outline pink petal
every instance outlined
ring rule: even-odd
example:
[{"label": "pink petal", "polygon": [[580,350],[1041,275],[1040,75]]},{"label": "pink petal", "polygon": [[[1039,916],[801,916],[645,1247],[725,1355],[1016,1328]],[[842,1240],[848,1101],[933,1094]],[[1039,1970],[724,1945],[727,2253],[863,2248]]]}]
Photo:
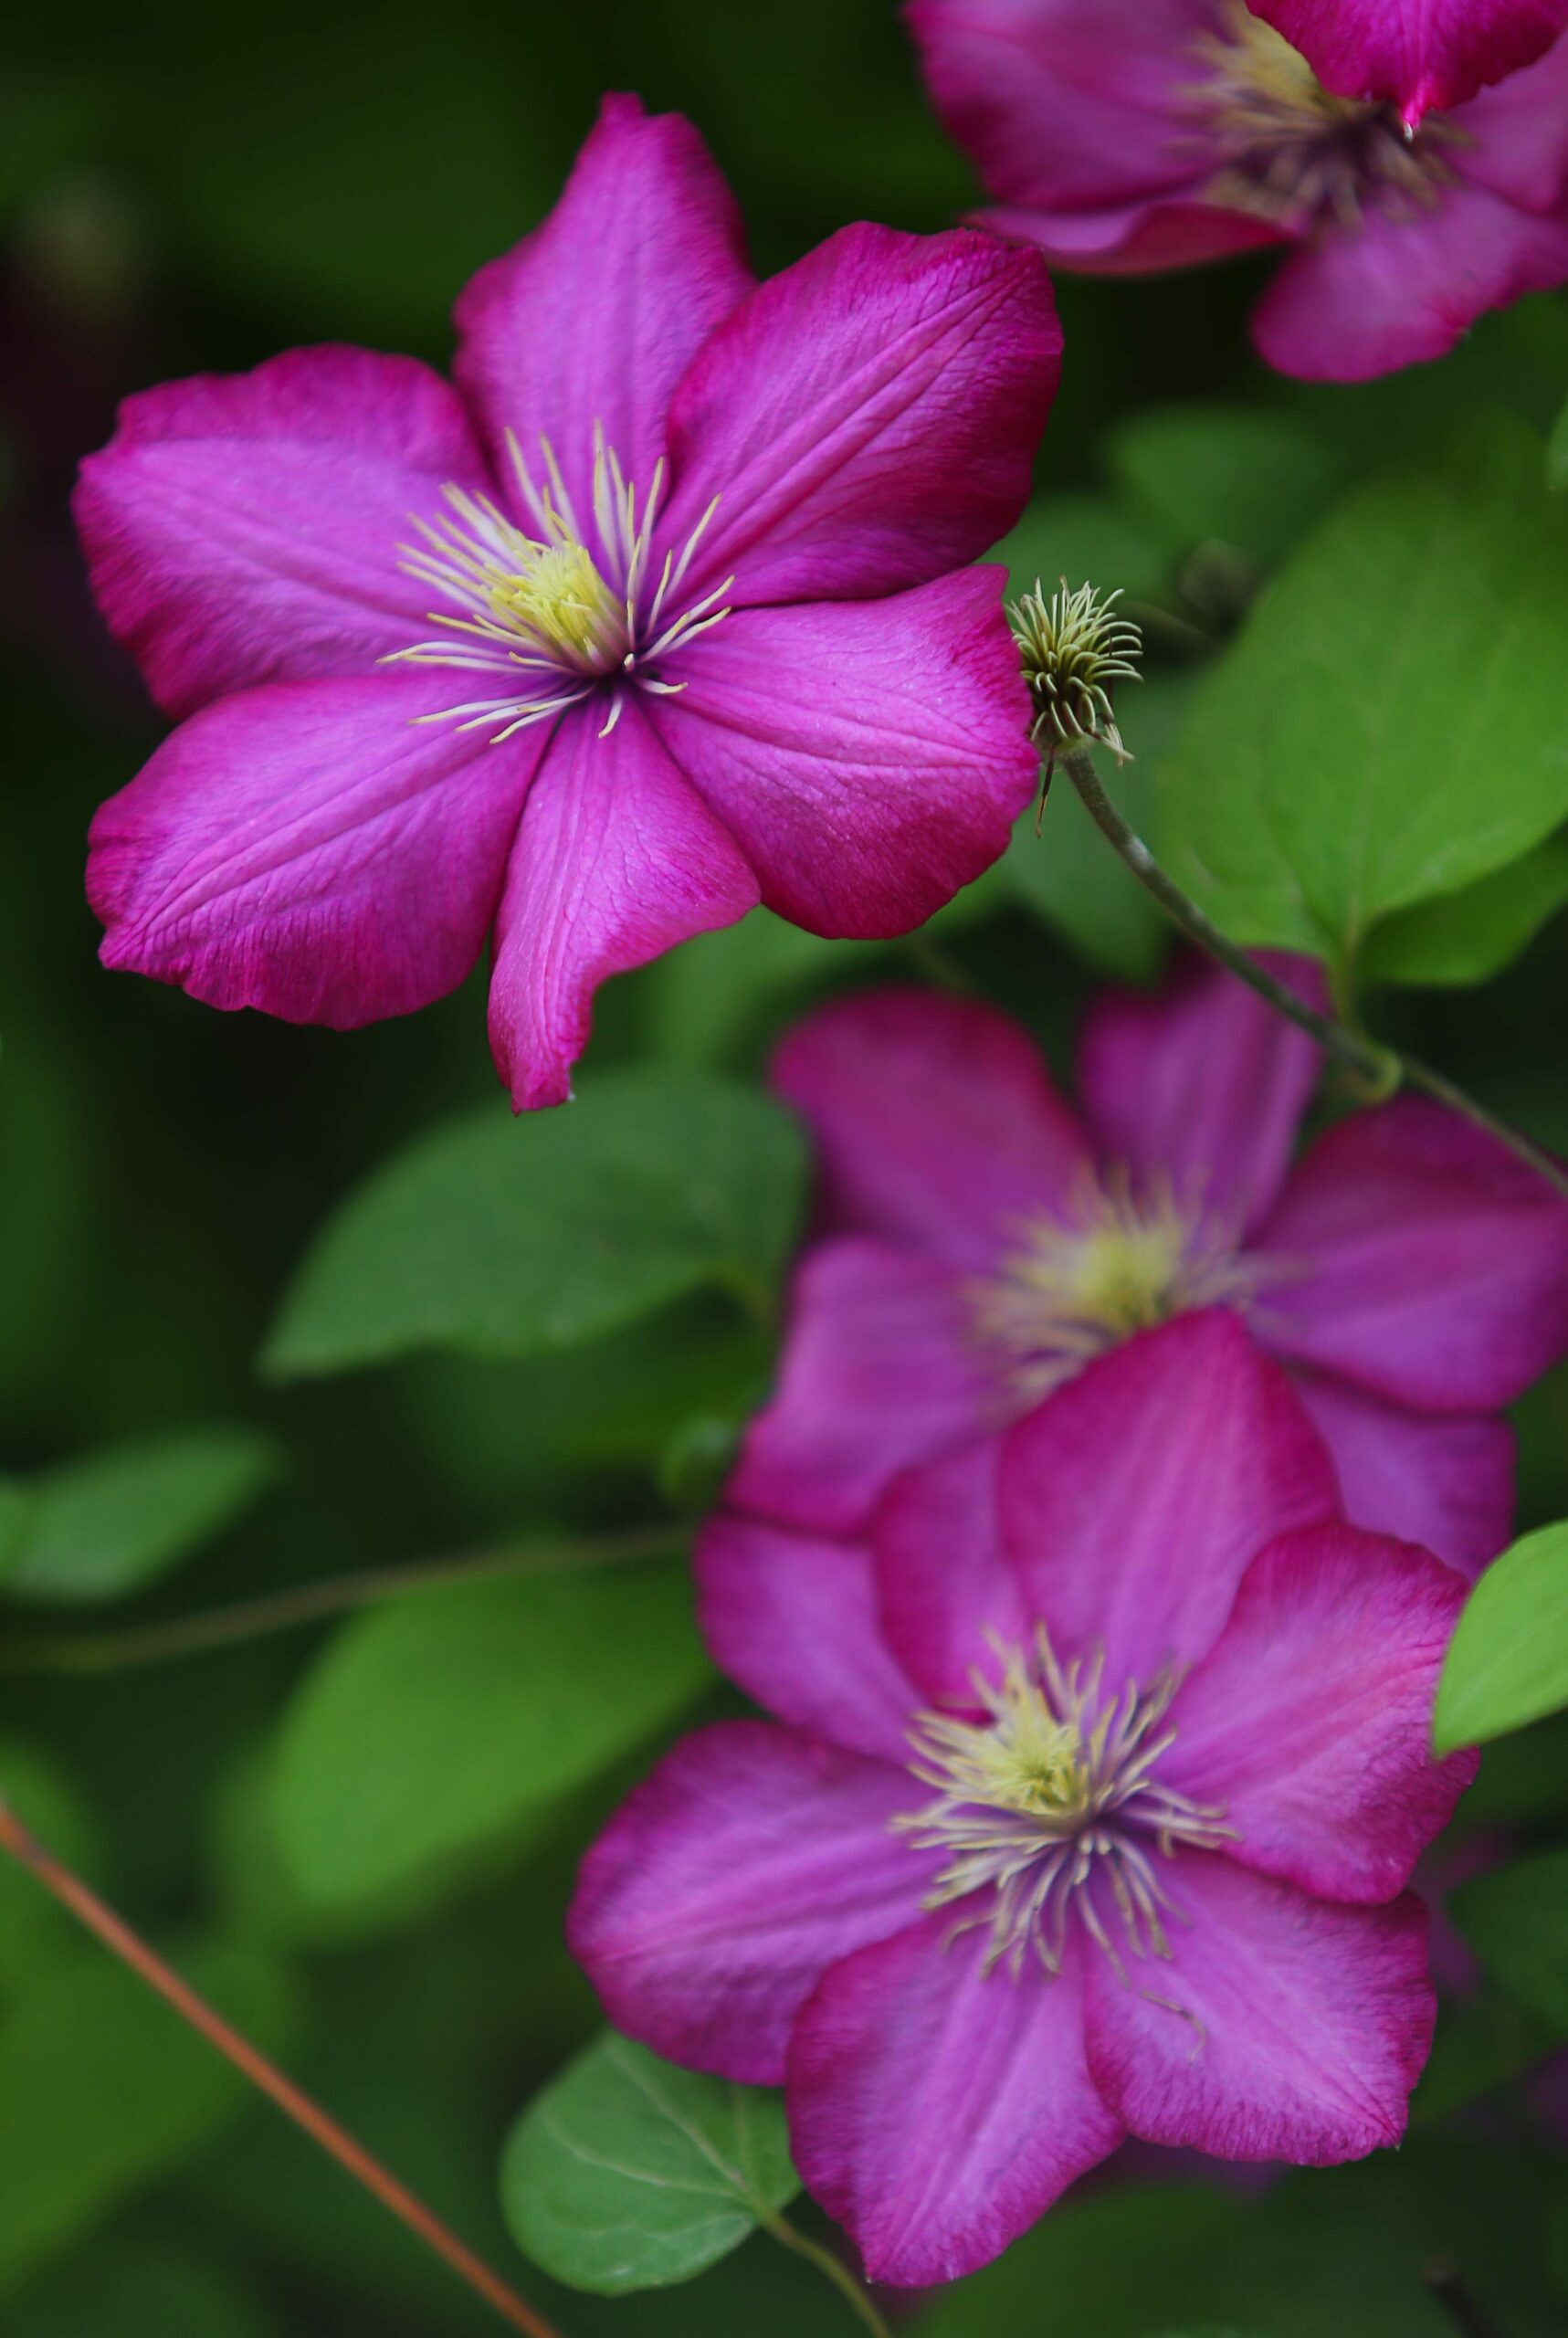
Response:
[{"label": "pink petal", "polygon": [[1423,1545],[1470,1580],[1502,1550],[1510,1538],[1515,1507],[1513,1433],[1503,1420],[1474,1416],[1437,1417],[1417,1414],[1365,1394],[1342,1379],[1296,1367],[1291,1381],[1333,1457],[1346,1515],[1359,1525]]},{"label": "pink petal", "polygon": [[963,1453],[905,1475],[893,1487],[877,1516],[874,1541],[883,1631],[926,1704],[973,1705],[975,1669],[993,1675],[994,1641],[1020,1647],[1031,1638],[1033,1619],[1026,1608],[1019,1576],[1003,1544],[998,1512],[999,1443],[992,1438]]},{"label": "pink petal", "polygon": [[1005,1543],[1021,1571],[1026,1602],[1065,1656],[1103,1646],[1109,1682],[1150,1681],[1168,1667],[1192,1665],[1207,1652],[1224,1625],[1248,1563],[1277,1534],[1336,1515],[1337,1490],[1330,1459],[1280,1368],[1263,1354],[1234,1315],[1215,1311],[1179,1318],[1100,1358],[1007,1434],[1003,1449],[999,1507]]},{"label": "pink petal", "polygon": [[728,1495],[738,1506],[825,1532],[850,1534],[863,1526],[889,1481],[901,1469],[976,1435],[996,1406],[994,1378],[971,1343],[968,1311],[959,1280],[946,1266],[871,1238],[830,1239],[807,1255],[796,1276],[775,1393],[749,1427]]},{"label": "pink petal", "polygon": [[182,985],[193,996],[222,1008],[256,1006],[287,1020],[350,1027],[422,1006],[458,985],[474,964],[495,911],[510,843],[543,741],[538,732],[493,748],[481,734],[417,719],[451,703],[459,676],[406,672],[264,687],[219,700],[174,731],[134,782],[100,808],[91,828],[88,896],[106,928],[102,963]]},{"label": "pink petal", "polygon": [[568,1946],[587,1972],[613,2024],[669,2059],[746,2083],[780,2084],[791,2030],[800,2007],[829,1964],[909,1922],[929,1884],[933,1860],[890,1827],[892,1817],[917,1806],[921,1791],[907,1772],[768,1722],[721,1722],[681,1741],[625,1803],[586,1855],[567,1919]]},{"label": "pink petal", "polygon": [[1568,221],[1527,215],[1479,186],[1460,183],[1448,188],[1436,206],[1411,218],[1368,212],[1356,234],[1338,234],[1289,259],[1255,312],[1252,335],[1261,356],[1281,372],[1305,379],[1356,381],[1443,356],[1480,314],[1568,280]]},{"label": "pink petal", "polygon": [[1145,274],[1188,268],[1273,246],[1284,240],[1281,230],[1260,217],[1215,206],[1203,199],[1203,184],[1195,183],[1184,196],[1079,212],[1015,206],[989,206],[973,216],[1000,237],[1037,247],[1053,265],[1077,273],[1111,276]]},{"label": "pink petal", "polygon": [[[1528,211],[1560,212],[1568,199],[1568,40],[1559,40],[1540,60],[1477,97],[1453,117],[1453,128],[1461,134],[1462,175]],[[1559,1],[1568,14],[1568,0]]]},{"label": "pink petal", "polygon": [[[1179,1198],[1199,1200],[1241,1235],[1249,1231],[1279,1195],[1322,1060],[1318,1047],[1233,975],[1194,956],[1181,962],[1158,997],[1111,990],[1100,997],[1085,1024],[1079,1058],[1079,1090],[1107,1155],[1149,1179],[1168,1180]],[[1314,1006],[1327,1004],[1321,975],[1307,961],[1272,955],[1269,968]]]},{"label": "pink petal", "polygon": [[924,238],[863,223],[845,228],[757,290],[713,335],[681,383],[670,409],[670,442],[677,483],[667,522],[672,542],[696,525],[713,496],[721,499],[690,574],[698,594],[734,574],[733,601],[742,605],[879,595],[932,579],[984,553],[1016,522],[1028,496],[1035,455],[1058,381],[1061,339],[1047,272],[1039,258],[966,228]]},{"label": "pink petal", "polygon": [[458,377],[483,426],[502,478],[511,476],[506,433],[513,432],[536,479],[540,437],[549,438],[574,507],[586,525],[593,505],[594,437],[597,424],[642,498],[650,492],[655,464],[665,449],[666,412],[676,383],[702,341],[752,286],[740,218],[730,191],[695,129],[679,115],[646,116],[636,97],[609,96],[554,209],[536,231],[478,273],[457,302]]},{"label": "pink petal", "polygon": [[1541,57],[1568,24],[1568,0],[1248,0],[1248,5],[1305,54],[1322,83],[1341,96],[1390,102],[1412,126],[1430,109],[1449,109]]},{"label": "pink petal", "polygon": [[1184,1851],[1159,1870],[1182,1921],[1169,1925],[1170,1960],[1131,1963],[1125,1982],[1102,1954],[1088,1959],[1089,2068],[1109,2107],[1142,2140],[1243,2161],[1282,2159],[1310,2165],[1333,2164],[1399,2142],[1406,2122],[1408,2096],[1428,2054],[1436,2006],[1426,1966],[1426,1908],[1413,1892],[1380,1908],[1344,1908],[1315,1900],[1221,1856]]},{"label": "pink petal", "polygon": [[632,700],[627,700],[614,731],[600,736],[605,709],[595,700],[563,717],[532,792],[514,845],[497,923],[497,951],[489,999],[489,1033],[495,1061],[519,1111],[567,1101],[573,1066],[588,1040],[593,993],[605,977],[647,964],[690,935],[733,922],[757,904],[757,881],[731,836],[688,785]]},{"label": "pink petal", "polygon": [[1265,1316],[1269,1344],[1286,1356],[1328,1368],[1376,1393],[1415,1407],[1462,1412],[1495,1409],[1511,1402],[1568,1349],[1568,1204],[1492,1138],[1425,1099],[1402,1098],[1344,1122],[1322,1136],[1300,1166],[1261,1237],[1270,1253],[1300,1261],[1300,1278],[1270,1290]]},{"label": "pink petal", "polygon": [[885,601],[737,611],[664,668],[683,693],[658,700],[658,726],[670,752],[753,862],[769,908],[814,932],[858,939],[889,938],[915,928],[1000,856],[1037,781],[1037,754],[1027,740],[1028,698],[1002,605],[1003,571],[973,568]]},{"label": "pink petal", "polygon": [[804,1535],[764,1522],[721,1514],[702,1529],[694,1557],[700,1626],[717,1663],[756,1701],[781,1718],[847,1750],[902,1764],[908,1760],[907,1731],[921,1697],[890,1652],[881,1632],[873,1559],[866,1545]]},{"label": "pink petal", "polygon": [[1203,1804],[1221,1804],[1240,1841],[1227,1848],[1243,1864],[1334,1901],[1385,1901],[1407,1885],[1418,1858],[1447,1823],[1478,1764],[1473,1753],[1437,1761],[1431,1751],[1431,1720],[1439,1673],[1467,1591],[1463,1579],[1415,1545],[1331,1524],[1295,1532],[1274,1541],[1249,1567],[1226,1629],[1180,1691],[1169,1715],[1177,1741],[1160,1763],[1159,1781]]},{"label": "pink petal", "polygon": [[114,439],[83,463],[73,505],[96,597],[114,635],[136,658],[159,704],[176,715],[191,712],[213,697],[265,681],[367,673],[385,652],[427,636],[431,589],[403,573],[398,542],[410,534],[410,512],[434,512],[445,481],[483,489],[487,474],[460,402],[440,377],[413,360],[330,345],[291,351],[241,376],[205,375],[147,391],[123,402]]},{"label": "pink petal", "polygon": [[882,1233],[977,1275],[992,1269],[1019,1222],[1066,1205],[1090,1160],[1087,1140],[1073,1113],[1054,1089],[1040,1050],[1021,1027],[986,1003],[899,987],[836,1001],[803,1020],[780,1044],[773,1067],[773,1085],[806,1122],[818,1147],[826,1207],[832,1223]]},{"label": "pink petal", "polygon": [[1109,2154],[1122,2131],[1098,2097],[1085,2065],[1082,1980],[1075,1959],[1053,1980],[1031,1962],[1016,1981],[1006,1970],[982,1971],[984,1933],[968,1933],[944,1947],[952,1920],[949,1910],[858,1953],[828,1971],[800,2019],[789,2057],[788,2096],[793,2155],[809,2192],[853,2235],[872,2280],[915,2287],[957,2279],[988,2262],[1039,2217],[1073,2179]]}]

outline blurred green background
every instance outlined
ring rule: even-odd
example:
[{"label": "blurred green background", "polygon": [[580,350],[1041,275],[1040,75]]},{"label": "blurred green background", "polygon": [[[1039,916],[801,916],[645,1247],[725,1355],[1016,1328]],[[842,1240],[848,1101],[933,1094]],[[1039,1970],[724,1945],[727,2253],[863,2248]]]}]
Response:
[{"label": "blurred green background", "polygon": [[[258,12],[80,3],[12,23],[0,86],[0,1468],[18,1486],[127,1442],[221,1427],[234,1480],[181,1568],[87,1616],[15,1580],[0,1617],[0,1781],[158,1938],[191,1962],[374,2145],[574,2332],[781,2333],[851,2327],[832,2292],[761,2238],[694,2287],[617,2303],[560,2293],[516,2256],[495,2206],[499,2145],[526,2097],[596,2025],[558,1940],[575,1855],[666,1722],[570,1796],[391,1899],[313,1907],[271,1839],[270,1765],[334,1627],[323,1625],[174,1662],[69,1671],[38,1641],[169,1618],[348,1570],[495,1546],[519,1532],[679,1522],[706,1493],[730,1424],[766,1382],[768,1339],[713,1295],[546,1364],[439,1357],[284,1388],[258,1374],[257,1355],[288,1278],[324,1213],[386,1154],[459,1106],[506,1110],[484,1048],[481,981],[422,1017],[344,1037],[213,1013],[153,984],[100,974],[81,885],[85,826],[163,732],[90,609],[65,511],[75,460],[107,437],[118,396],[185,371],[241,368],[299,341],[351,340],[446,361],[457,289],[547,208],[605,86],[694,116],[737,187],[763,271],[857,216],[932,229],[973,197],[970,176],[927,112],[895,14],[880,0],[813,0],[744,11],[710,0],[611,0],[593,8],[289,0]],[[251,2107],[8,1875],[0,1875],[0,2329],[10,2338],[416,2338],[489,2326],[458,2288],[265,2111]],[[1548,422],[1568,382],[1568,319],[1551,300],[1489,321],[1446,366],[1356,393],[1289,389],[1250,358],[1244,316],[1265,269],[1246,266],[1160,283],[1061,284],[1068,365],[1016,568],[1125,584],[1143,606],[1154,654],[1147,698],[1122,713],[1143,791],[1190,671],[1334,488],[1432,424],[1493,402]],[[1263,2338],[1436,2338],[1457,2326],[1421,2270],[1443,2248],[1470,2251],[1498,2338],[1559,2328],[1568,2227],[1542,2172],[1538,2105],[1505,2095],[1428,2122],[1400,2159],[1248,2197],[1143,2156],[936,2313],[941,2333],[1115,2338],[1218,2321]],[[941,922],[942,961],[1032,1020],[1058,1053],[1100,973],[1154,974],[1160,937],[1054,800],[1044,835]],[[696,947],[604,995],[590,1069],[629,1056],[744,1072],[816,989],[923,956],[800,943],[765,929]],[[1390,992],[1378,1018],[1544,1138],[1567,1145],[1568,937],[1550,922],[1507,973],[1478,990]],[[1544,1731],[1501,1750],[1475,1821],[1529,1835],[1564,1801],[1561,1735]],[[1526,1406],[1521,1516],[1568,1511],[1568,1385],[1559,1377]],[[1455,2030],[1456,2098],[1530,2059],[1515,2016],[1489,1998]]]}]

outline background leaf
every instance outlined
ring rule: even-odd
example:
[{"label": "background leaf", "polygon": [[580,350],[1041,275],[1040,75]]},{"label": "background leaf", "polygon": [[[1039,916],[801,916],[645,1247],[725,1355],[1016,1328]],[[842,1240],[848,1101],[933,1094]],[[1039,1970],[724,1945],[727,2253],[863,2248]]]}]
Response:
[{"label": "background leaf", "polygon": [[1568,1521],[1522,1537],[1481,1576],[1467,1602],[1447,1651],[1434,1711],[1434,1743],[1439,1754],[1500,1736],[1568,1705]]},{"label": "background leaf", "polygon": [[1456,988],[1487,981],[1512,962],[1568,899],[1568,842],[1552,838],[1515,862],[1455,892],[1384,918],[1372,931],[1360,967],[1363,981]]},{"label": "background leaf", "polygon": [[1485,1965],[1528,2010],[1551,2025],[1556,2035],[1568,2038],[1568,1850],[1557,1850],[1528,1858],[1460,1886],[1450,1903],[1455,1921]]},{"label": "background leaf", "polygon": [[[6,1596],[43,1603],[76,1604],[121,1597],[142,1589],[232,1523],[281,1471],[281,1457],[275,1442],[253,1431],[214,1428],[114,1447],[46,1473],[20,1489],[27,1505],[0,1567]],[[0,1548],[5,1522],[0,1515]]]}]

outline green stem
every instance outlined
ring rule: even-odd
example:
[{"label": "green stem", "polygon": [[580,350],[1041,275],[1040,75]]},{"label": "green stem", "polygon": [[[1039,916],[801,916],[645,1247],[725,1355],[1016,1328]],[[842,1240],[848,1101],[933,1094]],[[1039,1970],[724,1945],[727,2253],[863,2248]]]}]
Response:
[{"label": "green stem", "polygon": [[1524,1163],[1560,1195],[1568,1198],[1568,1174],[1550,1154],[1426,1063],[1361,1035],[1333,1018],[1318,1013],[1222,932],[1190,897],[1168,875],[1116,808],[1102,785],[1087,748],[1079,744],[1059,751],[1058,758],[1091,816],[1123,862],[1184,933],[1240,978],[1279,1012],[1303,1030],[1353,1075],[1370,1101],[1383,1101],[1405,1085],[1420,1089],[1479,1128]]},{"label": "green stem", "polygon": [[456,1559],[422,1561],[344,1574],[195,1615],[89,1635],[39,1636],[0,1640],[0,1670],[40,1670],[89,1674],[114,1672],[184,1658],[298,1627],[407,1593],[521,1574],[562,1564],[599,1565],[623,1564],[659,1556],[679,1545],[682,1530],[672,1524],[594,1537],[534,1543]]},{"label": "green stem", "polygon": [[891,2338],[891,2333],[870,2295],[850,2269],[830,2250],[804,2234],[782,2214],[765,2218],[763,2227],[777,2242],[816,2266],[846,2299],[855,2313],[874,2338]]}]

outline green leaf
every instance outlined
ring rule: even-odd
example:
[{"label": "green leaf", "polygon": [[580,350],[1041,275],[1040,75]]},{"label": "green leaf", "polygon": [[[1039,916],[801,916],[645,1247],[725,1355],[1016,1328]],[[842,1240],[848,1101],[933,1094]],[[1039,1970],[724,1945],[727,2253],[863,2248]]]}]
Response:
[{"label": "green leaf", "polygon": [[1438,1754],[1496,1738],[1568,1705],[1568,1522],[1562,1522],[1523,1537],[1489,1567],[1472,1590],[1448,1648],[1436,1702],[1433,1740]]},{"label": "green leaf", "polygon": [[1238,942],[1297,948],[1348,964],[1380,916],[1459,888],[1520,858],[1568,816],[1568,511],[1541,498],[1541,444],[1521,424],[1493,417],[1421,467],[1401,470],[1348,497],[1300,551],[1197,690],[1191,720],[1163,774],[1163,845],[1173,870]]},{"label": "green leaf", "polygon": [[1373,927],[1359,969],[1364,981],[1433,987],[1464,986],[1487,981],[1511,963],[1568,899],[1568,842],[1552,838],[1516,862],[1458,891],[1397,913]]},{"label": "green leaf", "polygon": [[345,1627],[313,1669],[283,1724],[272,1802],[279,1847],[298,1889],[320,1909],[344,1908],[457,1879],[538,1828],[556,1803],[675,1720],[711,1676],[690,1616],[689,1585],[683,1568],[662,1564],[571,1570],[421,1592],[388,1604]]},{"label": "green leaf", "polygon": [[0,1506],[0,1570],[7,1596],[43,1603],[74,1604],[117,1598],[142,1589],[230,1524],[280,1472],[280,1457],[273,1441],[252,1431],[214,1428],[111,1448],[36,1478],[19,1490],[26,1501],[25,1515],[13,1514],[8,1544],[5,1510]]},{"label": "green leaf", "polygon": [[1108,438],[1108,462],[1113,477],[1155,522],[1173,549],[1182,553],[1210,542],[1231,547],[1267,567],[1274,564],[1315,520],[1345,474],[1345,459],[1291,416],[1251,406],[1193,404],[1145,409],[1117,425]]},{"label": "green leaf", "polygon": [[6,2326],[10,2338],[279,2338],[279,2324],[241,2285],[241,2277],[222,2265],[165,2241],[126,2235],[95,2242],[91,2250],[27,2290],[11,2303]]},{"label": "green leaf", "polygon": [[1247,2223],[1245,2204],[1215,2188],[1185,2182],[1156,2185],[1119,2185],[1057,2206],[992,2266],[939,2293],[921,2325],[921,2338],[1042,2338],[1042,2299],[1050,2301],[1050,2330],[1076,2338],[1140,2338],[1173,2316],[1197,2322],[1228,2310],[1224,2275]]},{"label": "green leaf", "polygon": [[578,1343],[704,1285],[733,1288],[755,1305],[771,1289],[795,1235],[805,1183],[804,1141],[790,1116],[766,1094],[695,1072],[644,1068],[605,1077],[573,1107],[512,1120],[494,1107],[426,1135],[372,1178],[332,1218],[296,1276],[264,1357],[265,1369],[279,1379],[334,1372],[440,1344],[495,1357],[523,1356]]},{"label": "green leaf", "polygon": [[1536,1855],[1461,1885],[1448,1903],[1456,1923],[1487,1968],[1529,2011],[1551,2025],[1556,2034],[1568,2037],[1568,1850]]},{"label": "green leaf", "polygon": [[[95,1830],[77,1790],[50,1754],[26,1742],[9,1738],[0,1742],[0,1796],[31,1833],[78,1872],[96,1873],[100,1861]],[[74,1922],[30,1875],[9,1859],[0,1860],[0,1991],[8,1996],[58,1957],[63,1944],[76,1941]]]},{"label": "green leaf", "polygon": [[[39,1979],[0,2028],[0,2290],[10,2290],[134,2193],[161,2179],[200,2148],[245,2098],[245,2080],[135,1978],[95,1946],[86,1944]],[[273,2053],[284,2045],[292,2024],[290,2000],[276,1966],[234,1947],[210,1946],[178,1959],[182,1971],[247,2035]]]},{"label": "green leaf", "polygon": [[1068,494],[1043,498],[1031,504],[1016,530],[996,548],[995,556],[1008,566],[1010,598],[1041,586],[1048,598],[1063,576],[1073,588],[1092,582],[1102,593],[1118,590],[1135,598],[1151,598],[1165,584],[1169,563],[1164,545],[1141,515],[1103,496]]},{"label": "green leaf", "polygon": [[677,2068],[614,2032],[605,2032],[531,2102],[512,2133],[502,2165],[502,2202],[514,2238],[540,2268],[576,2288],[614,2294],[686,2280],[714,2263],[784,2207],[800,2187],[790,2160],[782,2098]]},{"label": "green leaf", "polygon": [[1547,470],[1548,484],[1552,490],[1561,491],[1568,488],[1568,401],[1564,401],[1551,434],[1548,446]]}]

